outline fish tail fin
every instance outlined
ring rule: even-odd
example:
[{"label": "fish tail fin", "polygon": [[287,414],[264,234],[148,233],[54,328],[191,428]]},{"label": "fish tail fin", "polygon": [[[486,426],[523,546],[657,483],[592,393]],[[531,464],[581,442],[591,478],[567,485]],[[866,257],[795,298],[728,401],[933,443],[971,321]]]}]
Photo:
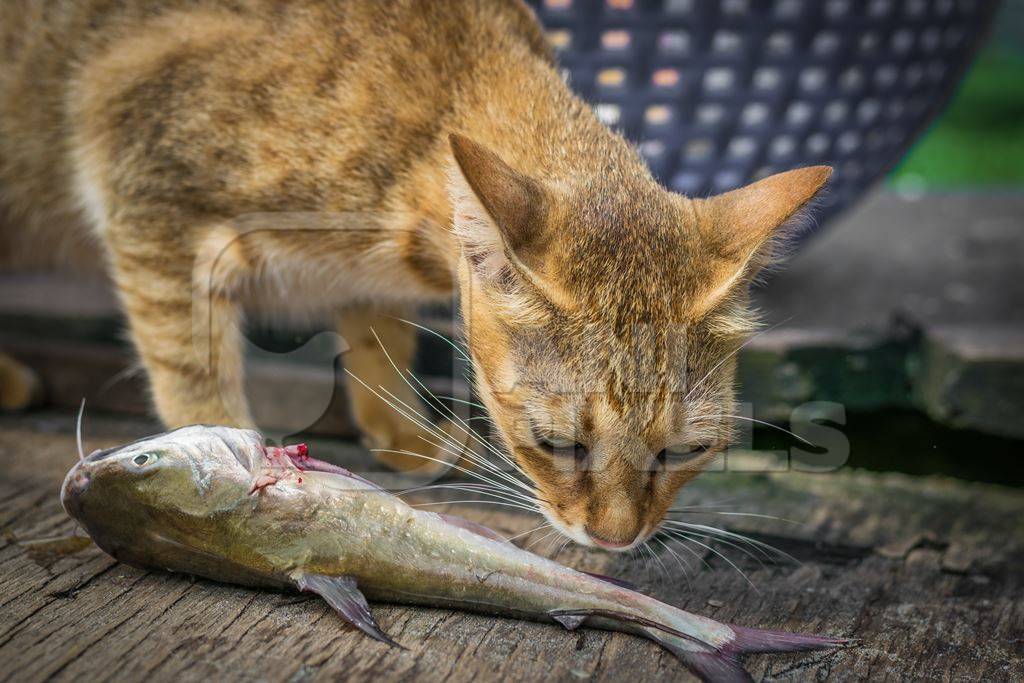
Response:
[{"label": "fish tail fin", "polygon": [[[672,653],[696,675],[705,681],[733,683],[745,683],[752,680],[736,658],[736,651],[718,648],[702,639],[703,630],[695,627],[693,621],[685,618],[693,616],[659,602],[660,611],[659,618],[653,619],[642,613],[625,610],[589,609],[551,611],[549,615],[568,629],[573,630],[590,619],[607,628],[629,631],[642,635],[657,643]],[[695,616],[698,624],[710,624],[719,628],[722,633],[729,633],[727,626]]]},{"label": "fish tail fin", "polygon": [[817,650],[848,645],[852,643],[851,639],[837,638],[772,630],[765,630],[739,626],[728,624],[729,628],[734,632],[735,637],[726,647],[737,654],[758,653],[778,653]]},{"label": "fish tail fin", "polygon": [[740,662],[742,655],[757,653],[783,653],[824,649],[846,645],[849,641],[842,639],[735,626],[730,624],[728,628],[733,632],[734,636],[721,642],[717,646],[697,639],[683,638],[656,628],[645,630],[647,636],[671,652],[694,673],[705,681],[745,682],[752,680]]},{"label": "fish tail fin", "polygon": [[682,646],[676,638],[655,632],[647,635],[674,655],[693,673],[704,681],[727,683],[749,683],[753,679],[734,655],[717,649],[707,644],[703,647]]},{"label": "fish tail fin", "polygon": [[706,681],[735,683],[751,681],[750,677],[740,662],[740,656],[750,653],[790,652],[821,649],[849,644],[847,640],[842,639],[757,629],[724,624],[657,602],[654,611],[641,612],[593,609],[581,610],[560,610],[549,614],[568,629],[576,628],[589,618],[621,624],[617,630],[631,630],[642,634],[671,652],[696,675]]}]

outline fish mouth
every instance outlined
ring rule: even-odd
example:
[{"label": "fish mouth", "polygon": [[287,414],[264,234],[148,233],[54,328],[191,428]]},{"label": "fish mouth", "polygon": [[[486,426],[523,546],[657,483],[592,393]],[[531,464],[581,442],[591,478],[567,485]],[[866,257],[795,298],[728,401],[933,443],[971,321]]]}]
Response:
[{"label": "fish mouth", "polygon": [[89,488],[91,481],[91,475],[76,464],[67,474],[61,487],[60,498],[62,506],[67,514],[75,519],[79,519],[79,515],[82,505],[82,499]]}]

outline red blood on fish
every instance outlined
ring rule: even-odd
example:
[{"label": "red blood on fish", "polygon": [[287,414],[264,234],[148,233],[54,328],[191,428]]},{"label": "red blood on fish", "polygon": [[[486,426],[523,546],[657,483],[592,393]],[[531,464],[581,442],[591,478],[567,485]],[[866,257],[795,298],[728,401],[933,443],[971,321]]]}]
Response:
[{"label": "red blood on fish", "polygon": [[303,443],[281,447],[271,446],[265,446],[266,455],[273,460],[276,459],[282,461],[281,465],[290,464],[300,471],[307,469],[300,464],[309,460],[308,450],[308,446]]}]

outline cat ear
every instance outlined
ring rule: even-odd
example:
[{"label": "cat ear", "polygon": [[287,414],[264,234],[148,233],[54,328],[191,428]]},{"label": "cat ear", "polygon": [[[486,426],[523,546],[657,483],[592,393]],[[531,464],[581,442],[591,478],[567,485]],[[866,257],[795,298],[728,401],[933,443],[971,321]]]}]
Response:
[{"label": "cat ear", "polygon": [[509,267],[529,275],[542,269],[544,248],[547,241],[544,228],[548,204],[546,193],[538,182],[514,170],[492,151],[461,134],[451,134],[449,138],[456,165],[450,174],[449,189],[454,212],[453,223],[455,233],[474,271],[486,281],[506,275]]},{"label": "cat ear", "polygon": [[827,166],[815,166],[779,173],[744,187],[702,201],[701,231],[703,240],[713,255],[715,264],[700,311],[705,312],[713,307],[740,282],[748,282],[771,260],[772,241],[814,197],[831,176],[832,168]]}]

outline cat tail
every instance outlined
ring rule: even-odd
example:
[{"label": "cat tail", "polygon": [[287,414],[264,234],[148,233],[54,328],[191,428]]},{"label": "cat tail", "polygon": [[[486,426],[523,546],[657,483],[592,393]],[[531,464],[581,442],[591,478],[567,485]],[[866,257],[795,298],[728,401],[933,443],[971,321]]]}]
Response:
[{"label": "cat tail", "polygon": [[660,603],[657,618],[653,619],[626,611],[596,610],[559,611],[550,615],[571,630],[591,618],[608,624],[617,622],[620,630],[632,630],[646,636],[674,654],[683,664],[702,680],[717,683],[745,683],[752,680],[740,662],[740,656],[751,653],[780,653],[824,649],[848,644],[848,640],[835,638],[750,628],[718,623]]}]

